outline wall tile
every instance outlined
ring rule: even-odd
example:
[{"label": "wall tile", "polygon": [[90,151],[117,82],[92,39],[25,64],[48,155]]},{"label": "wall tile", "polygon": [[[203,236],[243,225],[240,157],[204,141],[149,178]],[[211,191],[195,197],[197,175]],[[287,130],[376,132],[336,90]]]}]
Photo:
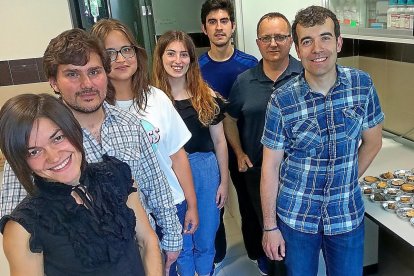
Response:
[{"label": "wall tile", "polygon": [[43,68],[43,58],[36,58],[36,62],[38,70],[39,78],[41,82],[47,82],[48,80],[45,75]]},{"label": "wall tile", "polygon": [[404,46],[402,52],[402,61],[405,62],[410,63],[414,63],[414,45],[412,44],[404,44]]},{"label": "wall tile", "polygon": [[40,82],[39,74],[38,71],[38,67],[36,63],[36,59],[24,59],[20,60],[15,60],[9,61],[10,65],[10,69],[13,80],[13,85],[32,83]]},{"label": "wall tile", "polygon": [[359,40],[359,55],[368,57],[385,59],[386,57],[386,42],[373,41],[363,40]]},{"label": "wall tile", "polygon": [[5,86],[12,85],[13,83],[13,81],[11,75],[8,61],[0,61],[0,86]]},{"label": "wall tile", "polygon": [[397,61],[401,61],[402,60],[402,56],[404,44],[387,42],[386,45],[386,59],[391,60]]},{"label": "wall tile", "polygon": [[343,41],[343,45],[341,51],[338,55],[338,58],[348,57],[356,55],[355,54],[355,49],[354,44],[356,40],[347,38],[344,38]]}]

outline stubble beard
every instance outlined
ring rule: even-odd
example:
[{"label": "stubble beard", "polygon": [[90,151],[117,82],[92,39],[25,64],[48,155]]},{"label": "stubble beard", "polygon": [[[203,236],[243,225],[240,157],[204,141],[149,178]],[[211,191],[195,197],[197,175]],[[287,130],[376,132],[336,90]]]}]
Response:
[{"label": "stubble beard", "polygon": [[[77,103],[76,99],[86,91],[80,91],[75,94],[75,102],[69,102],[62,98],[68,107],[74,111],[84,114],[90,114],[95,112],[101,108],[103,104],[104,99],[102,99],[100,94],[99,91],[92,91],[95,92],[100,100],[95,106],[87,107],[85,107]],[[89,92],[91,91],[87,91],[85,92]]]}]

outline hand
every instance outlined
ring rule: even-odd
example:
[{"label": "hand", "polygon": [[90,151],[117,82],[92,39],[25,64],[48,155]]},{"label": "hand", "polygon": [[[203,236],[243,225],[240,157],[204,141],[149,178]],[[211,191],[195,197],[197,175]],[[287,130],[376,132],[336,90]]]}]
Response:
[{"label": "hand", "polygon": [[237,156],[238,166],[239,171],[242,172],[246,172],[248,168],[254,167],[248,156],[244,153],[242,154]]},{"label": "hand", "polygon": [[262,243],[263,249],[267,257],[271,260],[278,260],[278,261],[282,260],[285,256],[285,242],[281,233],[279,229],[274,231],[264,232],[263,234]]},{"label": "hand", "polygon": [[180,253],[180,251],[165,251],[166,260],[165,267],[165,276],[169,276],[169,273],[171,265],[176,261]]},{"label": "hand", "polygon": [[225,184],[221,183],[218,188],[216,195],[216,202],[218,209],[222,209],[224,206],[228,198],[228,184]]},{"label": "hand", "polygon": [[192,234],[197,230],[199,222],[198,212],[196,208],[188,208],[186,212],[184,223],[183,233],[186,234]]}]

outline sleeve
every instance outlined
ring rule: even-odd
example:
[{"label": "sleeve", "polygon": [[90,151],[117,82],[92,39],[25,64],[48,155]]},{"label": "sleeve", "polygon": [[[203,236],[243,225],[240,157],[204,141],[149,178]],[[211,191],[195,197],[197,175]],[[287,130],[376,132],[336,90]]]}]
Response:
[{"label": "sleeve", "polygon": [[140,165],[138,179],[137,179],[140,190],[145,198],[145,202],[150,211],[152,212],[158,224],[162,229],[163,237],[161,241],[162,248],[167,251],[180,251],[182,247],[181,225],[176,214],[177,210],[174,204],[172,193],[168,183],[158,164],[155,153],[152,149],[150,143],[143,127],[139,123],[140,161]]},{"label": "sleeve", "polygon": [[371,83],[370,90],[368,96],[366,111],[365,116],[363,123],[363,130],[368,129],[374,127],[380,123],[384,120],[384,113],[382,112],[378,96],[375,88],[373,84],[371,79],[370,78]]},{"label": "sleeve", "polygon": [[275,92],[271,97],[271,99],[268,104],[265,119],[265,124],[262,138],[261,143],[266,147],[275,150],[280,150],[285,148],[285,138],[283,132],[283,124],[282,117],[280,109],[277,104],[275,97]]},{"label": "sleeve", "polygon": [[174,154],[188,142],[192,136],[186,125],[168,97],[161,90],[156,92],[163,93],[163,105],[165,113],[164,114],[164,121],[162,127],[166,129],[164,142],[166,145],[167,150],[170,156]]},{"label": "sleeve", "polygon": [[242,108],[244,103],[243,95],[241,90],[240,89],[241,86],[239,77],[238,77],[231,88],[228,100],[229,103],[226,107],[226,112],[232,117],[237,119],[240,117]]},{"label": "sleeve", "polygon": [[27,194],[25,190],[19,181],[13,170],[11,168],[6,160],[4,167],[3,176],[3,180],[0,193],[1,193],[0,198],[0,217],[10,214],[17,205],[24,199]]}]

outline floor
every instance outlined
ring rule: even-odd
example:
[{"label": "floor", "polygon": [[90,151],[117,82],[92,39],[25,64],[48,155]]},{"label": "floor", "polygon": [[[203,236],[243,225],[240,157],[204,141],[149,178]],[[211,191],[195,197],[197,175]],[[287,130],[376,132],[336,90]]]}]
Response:
[{"label": "floor", "polygon": [[[221,266],[216,270],[216,276],[235,276],[233,275],[242,276],[261,276],[256,264],[254,263],[247,257],[239,225],[239,213],[233,214],[229,211],[226,210],[224,217],[224,221],[225,225],[227,241],[227,250],[226,257],[223,262]],[[326,275],[325,270],[325,265],[322,256],[320,256],[319,265],[319,269],[318,276],[322,276]]]}]

